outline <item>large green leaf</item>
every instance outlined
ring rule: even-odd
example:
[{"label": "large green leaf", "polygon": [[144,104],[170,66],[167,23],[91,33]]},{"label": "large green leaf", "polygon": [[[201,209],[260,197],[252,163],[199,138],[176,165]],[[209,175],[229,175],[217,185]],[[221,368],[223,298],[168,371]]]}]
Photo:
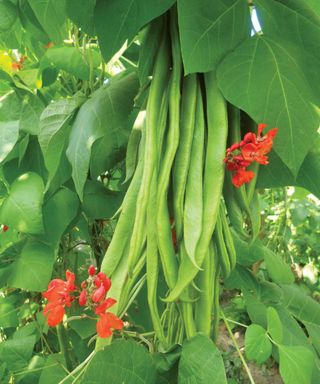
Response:
[{"label": "large green leaf", "polygon": [[293,10],[296,11],[298,18],[301,14],[302,15],[307,18],[315,24],[318,25],[320,24],[320,4],[318,0],[274,0],[277,2],[289,7]]},{"label": "large green leaf", "polygon": [[28,362],[31,357],[36,339],[35,336],[29,336],[10,340],[3,341],[0,345],[0,359],[1,363],[6,363],[8,368],[12,371],[21,369],[27,366]]},{"label": "large green leaf", "polygon": [[280,365],[280,374],[283,379],[285,384],[310,384],[315,362],[312,352],[305,348],[300,346],[289,346],[279,345]]},{"label": "large green leaf", "polygon": [[76,24],[86,33],[92,36],[94,35],[94,11],[96,3],[96,0],[66,0],[66,7],[67,13],[70,19]]},{"label": "large green leaf", "polygon": [[0,214],[1,222],[16,229],[21,232],[32,234],[43,233],[42,211],[42,207],[44,186],[41,177],[35,173],[30,172],[22,175],[11,185],[9,195],[4,202],[0,210]]},{"label": "large green leaf", "polygon": [[224,365],[220,352],[213,342],[206,335],[199,334],[188,340],[183,343],[181,356],[179,364],[178,379],[178,384],[223,384],[227,383]]},{"label": "large green leaf", "polygon": [[0,121],[0,162],[2,162],[12,150],[18,139],[19,133],[19,121],[3,122]]},{"label": "large green leaf", "polygon": [[269,158],[270,162],[268,166],[264,167],[260,167],[257,184],[257,188],[265,188],[289,186],[290,185],[300,186],[308,190],[320,199],[320,141],[318,136],[314,146],[308,154],[303,162],[296,179],[295,180],[290,171],[277,155],[274,151],[272,151]]},{"label": "large green leaf", "polygon": [[186,74],[194,72],[206,72],[214,69],[224,56],[250,35],[250,19],[249,8],[245,1],[239,0],[219,0],[215,1],[207,0],[178,0],[178,12],[182,54]]},{"label": "large green leaf", "polygon": [[224,96],[235,105],[246,111],[255,121],[267,123],[270,127],[278,127],[279,130],[274,142],[274,147],[276,152],[294,175],[296,176],[303,161],[314,141],[319,124],[319,117],[316,108],[313,104],[314,98],[306,78],[292,55],[289,45],[284,42],[278,41],[262,36],[256,36],[249,39],[225,58],[218,69],[218,80]]},{"label": "large green leaf", "polygon": [[66,31],[65,24],[66,20],[65,1],[67,0],[29,0],[29,3],[35,15],[42,27],[47,33],[51,39],[55,44],[59,44],[63,42],[64,38],[66,38]]},{"label": "large green leaf", "polygon": [[267,331],[262,327],[256,324],[251,324],[247,329],[245,335],[245,349],[246,355],[249,360],[255,360],[260,364],[266,361],[270,356],[272,352],[272,345],[267,335]]},{"label": "large green leaf", "polygon": [[0,0],[0,31],[2,32],[8,30],[14,23],[17,17],[17,9],[15,5],[10,1],[6,0]]},{"label": "large green leaf", "polygon": [[[316,23],[313,22],[309,14],[307,15],[302,12],[290,7],[294,4],[283,3],[272,0],[256,0],[255,5],[258,9],[259,20],[262,22],[263,33],[276,39],[280,36],[287,41],[293,44],[297,49],[295,56],[295,61],[299,64],[308,80],[311,87],[316,95],[318,100],[320,100],[320,93],[317,84],[320,80],[318,70],[320,63],[320,52],[318,48],[320,44],[320,14]],[[285,24],[282,20],[286,20]]]},{"label": "large green leaf", "polygon": [[10,270],[11,272],[8,278],[8,285],[12,287],[24,289],[32,291],[38,291],[40,292],[45,290],[52,275],[52,271],[54,262],[54,252],[52,248],[44,243],[33,240],[29,240],[23,248],[19,257],[11,266]]},{"label": "large green leaf", "polygon": [[169,9],[174,4],[176,0],[153,0],[151,3],[144,0],[115,0],[103,1],[105,0],[97,0],[94,16],[95,27],[97,32],[101,51],[106,62],[108,62],[116,52],[118,52],[123,45],[127,40],[130,42],[138,32],[140,28]]},{"label": "large green leaf", "polygon": [[0,298],[0,321],[1,327],[5,328],[14,327],[18,326],[19,322],[17,314],[18,309],[11,303],[5,298]]},{"label": "large green leaf", "polygon": [[67,139],[70,132],[68,125],[74,114],[77,109],[85,99],[80,96],[67,99],[62,99],[53,103],[49,104],[43,112],[40,118],[40,123],[39,142],[43,154],[46,167],[49,173],[49,181],[51,181],[58,169],[60,162],[62,153]]},{"label": "large green leaf", "polygon": [[100,63],[100,56],[98,52],[90,48],[85,51],[79,49],[75,47],[67,47],[53,47],[47,50],[44,59],[60,69],[70,73],[80,79],[86,80],[90,80],[90,60],[92,59],[93,68],[97,68]]},{"label": "large green leaf", "polygon": [[104,350],[98,352],[91,361],[84,374],[81,383],[99,384],[105,382],[106,378],[111,384],[121,384],[125,383],[136,384],[154,384],[156,376],[156,369],[151,357],[143,346],[132,341],[120,340],[116,340],[111,345],[104,348]]},{"label": "large green leaf", "polygon": [[83,188],[86,180],[90,162],[91,148],[94,142],[101,137],[107,135],[111,138],[126,125],[129,114],[133,105],[133,100],[138,88],[138,80],[136,74],[133,73],[128,75],[111,80],[110,83],[96,91],[88,101],[82,105],[72,126],[67,153],[68,158],[72,166],[72,175],[78,195],[82,200],[83,192]]}]

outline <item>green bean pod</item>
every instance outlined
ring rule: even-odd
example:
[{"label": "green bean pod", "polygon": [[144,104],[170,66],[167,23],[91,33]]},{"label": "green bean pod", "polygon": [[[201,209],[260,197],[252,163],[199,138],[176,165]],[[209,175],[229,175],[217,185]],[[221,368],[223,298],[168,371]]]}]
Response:
[{"label": "green bean pod", "polygon": [[213,245],[211,241],[208,252],[203,263],[203,271],[200,271],[197,276],[197,284],[201,291],[198,300],[195,304],[195,319],[197,331],[205,334],[210,338],[211,331],[212,309],[213,304],[213,300],[214,286],[213,281],[215,270],[219,265],[215,262],[215,258]]},{"label": "green bean pod", "polygon": [[197,98],[197,74],[191,74],[183,79],[181,102],[180,133],[180,139],[173,169],[173,207],[176,230],[177,241],[179,242],[182,238],[183,234],[183,217],[184,205],[185,191],[190,162],[194,128],[195,114]]},{"label": "green bean pod", "polygon": [[220,213],[222,228],[223,236],[226,248],[228,253],[230,266],[232,271],[235,267],[237,258],[236,257],[236,252],[234,244],[233,239],[227,219],[226,214],[225,207],[222,201],[221,204],[220,208],[221,214]]},{"label": "green bean pod", "polygon": [[215,245],[213,245],[214,265],[215,263],[216,267],[214,273],[212,285],[213,290],[212,321],[212,328],[211,332],[212,338],[215,342],[216,340],[218,335],[218,331],[220,316],[220,302],[219,298],[220,292],[220,273],[221,269],[217,257],[218,259],[218,254]]},{"label": "green bean pod", "polygon": [[112,276],[123,256],[130,241],[136,212],[136,203],[141,184],[141,179],[143,174],[144,162],[144,155],[143,155],[145,139],[143,134],[140,145],[140,151],[138,163],[135,173],[126,194],[121,207],[120,214],[112,240],[107,250],[102,262],[101,269],[107,276]]},{"label": "green bean pod", "polygon": [[133,230],[130,242],[129,258],[128,259],[129,275],[132,274],[135,265],[141,255],[143,239],[145,231],[147,206],[149,198],[153,171],[157,168],[157,127],[159,123],[159,105],[161,105],[167,82],[169,69],[168,45],[165,37],[161,43],[156,60],[147,104],[146,121],[145,162],[141,186],[137,200],[137,207]]},{"label": "green bean pod", "polygon": [[157,337],[165,348],[167,342],[161,322],[157,304],[158,298],[157,292],[159,272],[159,256],[158,256],[156,219],[154,213],[154,208],[156,201],[157,186],[156,179],[156,170],[154,169],[151,187],[151,193],[148,200],[147,223],[146,231],[147,231],[146,267],[147,277],[147,299],[154,330]]},{"label": "green bean pod", "polygon": [[[201,267],[208,249],[216,223],[219,210],[219,207],[223,184],[224,174],[224,165],[223,160],[225,155],[228,125],[226,105],[226,101],[218,88],[214,71],[209,73],[205,74],[205,80],[207,112],[207,142],[204,174],[203,211],[202,232],[196,248],[196,264]],[[182,259],[179,269],[177,283],[166,299],[168,301],[174,301],[180,296],[182,292],[191,282],[197,274],[199,270],[194,265],[188,257]]]},{"label": "green bean pod", "polygon": [[190,164],[185,193],[184,214],[183,226],[184,234],[183,234],[186,251],[193,264],[198,267],[196,264],[195,255],[196,247],[200,238],[202,229],[203,209],[203,171],[204,149],[205,124],[204,117],[203,105],[200,86],[198,82],[197,91],[197,99],[195,115],[195,126],[191,154]]},{"label": "green bean pod", "polygon": [[172,166],[179,142],[180,99],[180,88],[182,68],[182,64],[177,26],[172,17],[171,20],[172,52],[173,68],[169,86],[169,120],[167,138],[165,145],[165,151],[162,159],[159,177],[157,201],[156,207],[157,227],[157,238],[160,256],[165,279],[168,286],[171,290],[176,283],[178,267],[173,243],[171,239],[171,227],[170,218],[167,200],[171,171]]},{"label": "green bean pod", "polygon": [[216,226],[213,236],[213,239],[217,248],[219,262],[221,269],[223,277],[226,278],[230,275],[231,271],[231,266],[230,259],[223,234],[221,213],[220,211]]}]

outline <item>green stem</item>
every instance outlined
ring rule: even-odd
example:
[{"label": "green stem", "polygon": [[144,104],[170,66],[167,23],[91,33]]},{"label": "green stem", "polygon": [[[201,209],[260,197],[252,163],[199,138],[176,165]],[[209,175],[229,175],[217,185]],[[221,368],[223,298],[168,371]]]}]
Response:
[{"label": "green stem", "polygon": [[221,309],[220,313],[223,320],[230,336],[239,355],[240,359],[242,362],[247,374],[251,384],[255,384],[255,382],[252,376],[249,368],[244,358],[242,353],[229,325],[227,320],[222,310]]},{"label": "green stem", "polygon": [[69,355],[68,346],[68,339],[64,328],[63,325],[59,324],[56,328],[57,332],[59,347],[60,347],[60,351],[64,357],[68,371],[71,371],[72,369],[72,365],[71,360]]}]

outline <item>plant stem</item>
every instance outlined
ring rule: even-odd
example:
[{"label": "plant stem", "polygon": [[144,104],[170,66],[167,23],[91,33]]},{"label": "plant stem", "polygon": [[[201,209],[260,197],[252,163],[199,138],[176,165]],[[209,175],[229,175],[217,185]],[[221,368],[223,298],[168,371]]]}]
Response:
[{"label": "plant stem", "polygon": [[68,341],[66,335],[65,328],[63,327],[64,326],[60,324],[56,327],[58,339],[60,350],[65,359],[67,369],[70,371],[72,370],[72,365],[71,360],[69,355],[68,346]]},{"label": "plant stem", "polygon": [[228,321],[225,316],[222,310],[221,309],[220,313],[223,320],[230,336],[238,353],[241,360],[248,376],[251,384],[255,384],[254,380],[252,376],[249,368],[245,360],[237,342],[228,323]]}]

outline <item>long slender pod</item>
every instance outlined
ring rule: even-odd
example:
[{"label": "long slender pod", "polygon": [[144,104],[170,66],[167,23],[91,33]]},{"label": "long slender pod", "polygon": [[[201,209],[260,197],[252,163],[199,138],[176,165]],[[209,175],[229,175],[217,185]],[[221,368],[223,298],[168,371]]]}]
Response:
[{"label": "long slender pod", "polygon": [[180,100],[180,86],[181,80],[182,64],[177,26],[173,17],[170,17],[170,27],[172,46],[172,65],[173,69],[169,86],[169,120],[167,138],[165,150],[161,163],[158,187],[157,203],[156,207],[157,227],[157,238],[161,261],[165,279],[168,286],[172,289],[176,282],[178,269],[173,242],[171,240],[171,229],[170,218],[167,200],[172,165],[175,156],[179,141]]},{"label": "long slender pod", "polygon": [[136,211],[136,203],[141,184],[141,179],[143,174],[144,162],[144,144],[145,142],[144,133],[142,133],[142,138],[140,143],[139,158],[137,167],[133,178],[128,189],[121,207],[120,217],[119,217],[115,231],[111,242],[102,261],[101,269],[107,276],[111,276],[115,271],[123,256],[129,243]]},{"label": "long slender pod", "polygon": [[212,284],[213,291],[212,320],[212,328],[211,332],[212,338],[215,342],[216,340],[218,335],[218,331],[220,316],[219,318],[220,310],[220,302],[219,298],[220,292],[220,266],[218,261],[218,257],[217,250],[214,244],[212,244],[213,248],[214,265],[218,266],[215,269]]},{"label": "long slender pod", "polygon": [[[215,72],[205,73],[206,102],[207,116],[207,140],[204,179],[204,189],[202,230],[200,238],[196,248],[196,264],[201,267],[210,243],[217,219],[224,177],[224,165],[223,161],[225,154],[228,126],[226,102],[217,85]],[[199,270],[194,265],[188,257],[182,259],[178,273],[178,277],[177,284],[166,299],[168,301],[173,301],[177,299],[185,288],[194,278]]]},{"label": "long slender pod", "polygon": [[222,228],[223,236],[225,244],[228,254],[231,271],[235,268],[237,259],[236,256],[236,252],[234,244],[233,239],[228,222],[227,220],[225,207],[223,202],[222,200],[220,207],[220,213]]},{"label": "long slender pod", "polygon": [[203,104],[201,94],[200,84],[198,82],[197,93],[197,99],[195,115],[195,126],[191,154],[190,164],[185,194],[184,213],[183,227],[184,235],[184,242],[187,254],[193,263],[196,265],[195,256],[195,252],[202,230],[203,208],[203,171],[204,149],[205,124],[204,117]]},{"label": "long slender pod", "polygon": [[185,191],[190,162],[193,137],[194,126],[197,95],[197,74],[192,74],[184,78],[183,83],[181,102],[180,133],[180,140],[173,169],[173,201],[174,215],[176,230],[176,234],[178,242],[182,239],[183,233],[183,216]]},{"label": "long slender pod", "polygon": [[147,296],[150,313],[155,333],[160,342],[166,347],[166,339],[163,328],[162,326],[157,304],[158,300],[157,290],[159,273],[159,256],[158,256],[156,219],[154,213],[154,208],[156,201],[156,191],[157,187],[156,178],[156,168],[153,173],[153,176],[151,188],[151,193],[148,200],[147,223],[147,247],[146,260],[147,282]]},{"label": "long slender pod", "polygon": [[146,133],[145,156],[145,161],[142,182],[137,201],[137,207],[134,225],[130,242],[130,246],[128,262],[129,268],[129,274],[132,274],[135,265],[141,254],[142,249],[143,237],[145,232],[146,214],[147,206],[149,198],[151,184],[152,174],[156,166],[157,158],[157,127],[159,123],[159,117],[160,113],[159,108],[162,102],[164,91],[167,85],[169,66],[169,60],[167,39],[163,37],[156,60],[147,104],[146,119]]},{"label": "long slender pod", "polygon": [[198,273],[196,281],[200,291],[199,299],[195,304],[195,319],[197,331],[205,334],[210,337],[211,331],[212,306],[213,304],[213,282],[214,272],[217,267],[214,263],[213,246],[211,242],[209,249],[202,266],[203,270]]},{"label": "long slender pod", "polygon": [[223,234],[222,225],[221,212],[219,212],[219,214],[215,230],[213,236],[214,241],[217,248],[219,262],[221,269],[223,277],[226,278],[230,275],[231,271],[231,265],[229,257],[228,250],[226,246],[225,241]]}]

